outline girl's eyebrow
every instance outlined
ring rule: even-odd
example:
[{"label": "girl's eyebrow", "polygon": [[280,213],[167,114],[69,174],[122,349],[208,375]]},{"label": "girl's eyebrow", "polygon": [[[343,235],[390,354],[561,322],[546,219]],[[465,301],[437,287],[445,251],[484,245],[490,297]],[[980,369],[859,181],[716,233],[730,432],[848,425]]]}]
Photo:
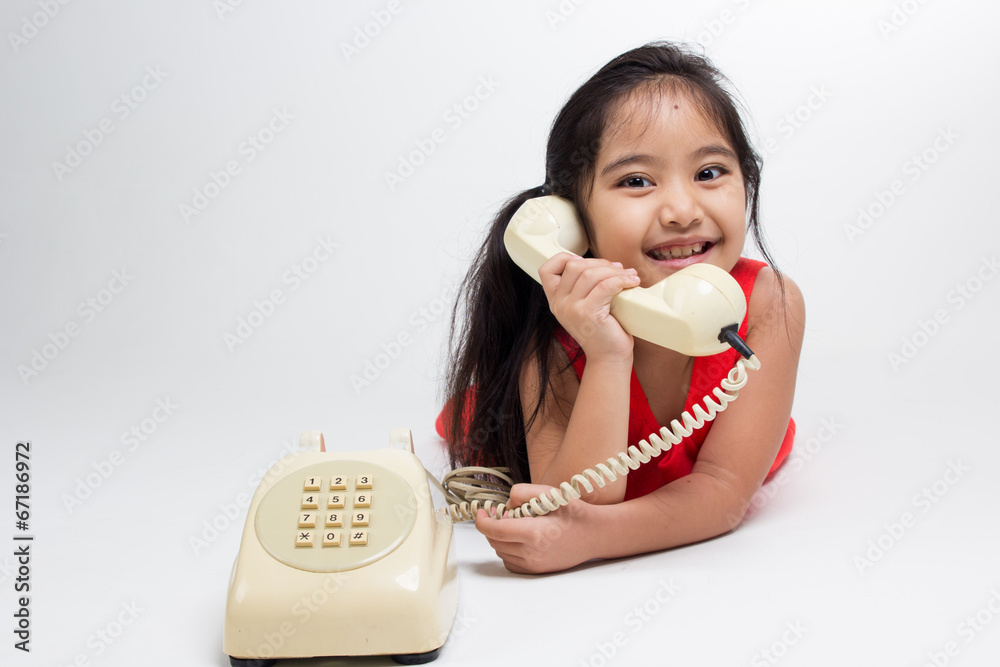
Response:
[{"label": "girl's eyebrow", "polygon": [[699,149],[692,154],[692,157],[698,158],[707,157],[713,155],[720,155],[738,162],[738,158],[732,150],[726,146],[722,145],[708,145]]},{"label": "girl's eyebrow", "polygon": [[[626,165],[637,163],[660,163],[661,161],[659,157],[643,154],[626,155],[610,163],[601,170],[600,176],[605,176],[617,168]],[[717,155],[739,162],[738,158],[732,150],[724,145],[712,144],[699,148],[690,155],[694,160]]]},{"label": "girl's eyebrow", "polygon": [[653,156],[642,154],[630,154],[622,157],[610,163],[602,169],[600,175],[603,177],[617,168],[626,165],[636,163],[660,163],[659,159]]}]

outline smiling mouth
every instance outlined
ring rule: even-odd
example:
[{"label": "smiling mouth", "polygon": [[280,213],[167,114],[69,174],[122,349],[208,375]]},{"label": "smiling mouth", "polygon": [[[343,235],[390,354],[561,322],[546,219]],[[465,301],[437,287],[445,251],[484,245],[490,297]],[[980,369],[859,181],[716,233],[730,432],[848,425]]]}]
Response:
[{"label": "smiling mouth", "polygon": [[687,245],[656,248],[650,250],[646,254],[653,259],[660,261],[675,259],[680,259],[703,254],[713,245],[709,242],[700,242]]}]

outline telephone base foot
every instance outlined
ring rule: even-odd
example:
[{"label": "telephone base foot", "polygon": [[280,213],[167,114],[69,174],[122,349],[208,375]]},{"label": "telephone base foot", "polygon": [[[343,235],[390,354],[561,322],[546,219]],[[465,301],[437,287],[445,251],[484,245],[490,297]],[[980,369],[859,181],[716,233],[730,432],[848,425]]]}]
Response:
[{"label": "telephone base foot", "polygon": [[[440,649],[436,649],[425,653],[395,655],[391,656],[394,662],[403,665],[418,665],[427,663],[436,660],[440,653]],[[277,659],[242,659],[230,656],[230,661],[231,667],[272,667],[277,664]]]},{"label": "telephone base foot", "polygon": [[271,667],[277,663],[277,660],[273,659],[242,659],[230,656],[230,661],[231,667]]},{"label": "telephone base foot", "polygon": [[418,665],[427,663],[437,659],[440,652],[440,648],[424,653],[395,655],[391,656],[393,661],[398,664],[405,665]]}]

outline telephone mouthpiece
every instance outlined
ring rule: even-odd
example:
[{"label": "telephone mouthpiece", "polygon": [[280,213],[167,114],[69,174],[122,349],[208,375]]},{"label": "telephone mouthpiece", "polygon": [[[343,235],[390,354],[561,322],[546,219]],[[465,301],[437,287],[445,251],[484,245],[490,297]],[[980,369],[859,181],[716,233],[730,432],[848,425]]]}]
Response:
[{"label": "telephone mouthpiece", "polygon": [[741,287],[727,271],[713,265],[699,263],[685,267],[651,287],[626,290],[615,297],[611,305],[611,313],[629,334],[690,356],[708,356],[726,351],[730,346],[728,341],[720,340],[720,330],[734,325],[738,328],[746,313],[746,300]]}]

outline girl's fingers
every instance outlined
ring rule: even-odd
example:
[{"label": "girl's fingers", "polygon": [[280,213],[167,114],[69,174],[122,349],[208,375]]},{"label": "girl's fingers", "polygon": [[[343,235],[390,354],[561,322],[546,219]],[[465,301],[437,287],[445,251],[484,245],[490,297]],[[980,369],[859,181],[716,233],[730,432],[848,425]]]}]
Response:
[{"label": "girl's fingers", "polygon": [[[583,269],[576,278],[573,284],[569,289],[570,296],[576,299],[583,300],[589,298],[605,281],[610,281],[615,285],[620,284],[620,278],[635,275],[634,269],[625,269],[619,266],[609,265],[592,265]],[[606,293],[607,287],[602,287],[602,293]]]},{"label": "girl's fingers", "polygon": [[561,282],[567,266],[570,261],[582,258],[571,253],[564,252],[557,254],[550,258],[540,266],[538,271],[540,280],[543,287],[547,293],[556,289]]},{"label": "girl's fingers", "polygon": [[641,281],[631,268],[628,274],[616,273],[606,277],[596,283],[587,293],[583,299],[585,302],[595,306],[610,301],[614,296],[623,291],[638,286]]},{"label": "girl's fingers", "polygon": [[[635,276],[635,269],[624,269],[620,263],[594,258],[583,258],[567,253],[560,253],[546,262],[539,271],[543,286],[550,297],[561,298],[571,297],[578,300],[584,299],[594,290],[596,286],[604,281],[617,276]],[[630,278],[621,285],[626,288],[639,281]]]},{"label": "girl's fingers", "polygon": [[621,355],[631,351],[632,340],[610,316],[610,305],[614,296],[624,290],[638,286],[640,281],[634,269],[624,269],[621,264],[594,258],[581,258],[568,253],[561,253],[544,263],[539,272],[550,310],[559,322],[589,354],[606,354]]}]

